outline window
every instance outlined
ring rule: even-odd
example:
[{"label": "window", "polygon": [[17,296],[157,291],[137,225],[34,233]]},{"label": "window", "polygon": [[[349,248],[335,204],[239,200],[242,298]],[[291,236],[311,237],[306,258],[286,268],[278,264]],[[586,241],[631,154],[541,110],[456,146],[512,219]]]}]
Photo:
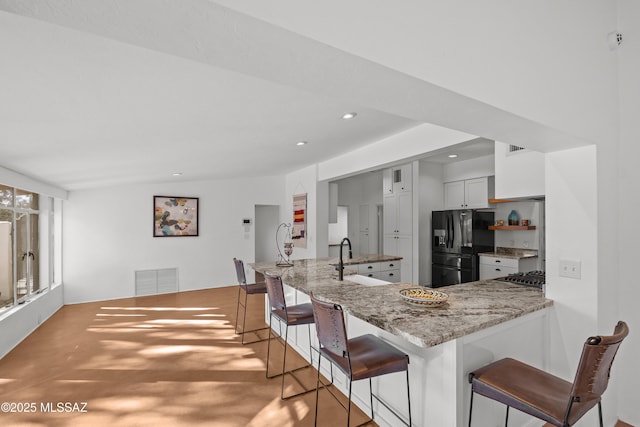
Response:
[{"label": "window", "polygon": [[[53,236],[49,236],[52,220],[53,202],[52,198],[35,193],[2,185],[0,185],[0,311],[27,301],[30,297],[48,289],[53,277],[52,267]],[[41,204],[44,209],[40,210]]]}]

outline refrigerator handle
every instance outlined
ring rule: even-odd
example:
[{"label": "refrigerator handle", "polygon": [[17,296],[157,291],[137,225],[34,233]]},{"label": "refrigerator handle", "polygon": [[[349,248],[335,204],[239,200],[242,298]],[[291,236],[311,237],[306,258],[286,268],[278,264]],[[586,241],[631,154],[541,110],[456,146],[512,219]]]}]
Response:
[{"label": "refrigerator handle", "polygon": [[453,214],[451,214],[451,247],[452,249],[455,241],[455,228],[454,223]]}]

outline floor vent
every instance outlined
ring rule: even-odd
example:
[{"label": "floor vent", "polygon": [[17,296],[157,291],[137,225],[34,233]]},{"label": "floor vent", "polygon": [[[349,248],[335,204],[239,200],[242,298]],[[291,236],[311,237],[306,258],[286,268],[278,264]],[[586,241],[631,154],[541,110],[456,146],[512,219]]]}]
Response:
[{"label": "floor vent", "polygon": [[139,296],[160,294],[176,292],[178,291],[178,272],[177,268],[171,268],[167,269],[143,270],[135,271],[135,295]]}]

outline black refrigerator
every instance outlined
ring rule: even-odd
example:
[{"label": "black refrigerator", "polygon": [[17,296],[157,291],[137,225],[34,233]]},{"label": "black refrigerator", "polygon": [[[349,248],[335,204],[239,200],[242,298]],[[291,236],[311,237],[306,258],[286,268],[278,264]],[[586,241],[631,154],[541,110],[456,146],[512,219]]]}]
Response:
[{"label": "black refrigerator", "polygon": [[479,280],[479,269],[478,252],[494,252],[494,230],[489,230],[489,226],[494,224],[494,212],[473,210],[432,211],[432,288],[474,281]]}]

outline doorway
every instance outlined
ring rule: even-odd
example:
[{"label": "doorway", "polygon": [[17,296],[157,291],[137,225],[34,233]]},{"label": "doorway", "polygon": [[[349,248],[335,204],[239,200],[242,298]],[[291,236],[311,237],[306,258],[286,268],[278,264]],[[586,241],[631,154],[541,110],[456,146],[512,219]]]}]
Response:
[{"label": "doorway", "polygon": [[[276,234],[280,221],[280,205],[255,205],[255,249],[254,258],[255,262],[276,262],[278,255],[278,251],[276,241]],[[256,276],[256,281],[260,281],[264,278]]]}]

